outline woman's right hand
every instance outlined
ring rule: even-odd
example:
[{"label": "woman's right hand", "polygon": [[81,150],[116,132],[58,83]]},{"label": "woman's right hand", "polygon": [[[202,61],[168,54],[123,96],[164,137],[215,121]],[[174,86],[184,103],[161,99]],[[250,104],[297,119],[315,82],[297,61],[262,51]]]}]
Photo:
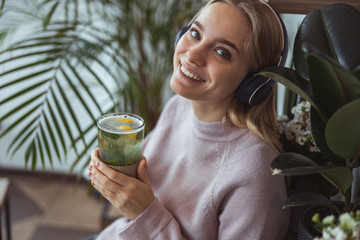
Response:
[{"label": "woman's right hand", "polygon": [[109,167],[99,159],[99,149],[97,148],[91,152],[91,162],[90,162],[88,175],[94,188],[97,190],[107,199],[126,217],[132,220],[141,214],[151,203],[155,199],[154,194],[148,179],[146,159],[143,157],[137,169],[137,178],[130,177]]}]

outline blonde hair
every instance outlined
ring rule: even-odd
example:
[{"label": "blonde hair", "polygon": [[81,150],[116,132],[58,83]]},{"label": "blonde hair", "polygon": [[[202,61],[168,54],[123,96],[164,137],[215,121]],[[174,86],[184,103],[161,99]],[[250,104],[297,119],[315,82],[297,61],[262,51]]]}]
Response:
[{"label": "blonde hair", "polygon": [[[234,7],[240,11],[249,19],[251,32],[245,42],[244,49],[245,56],[251,72],[270,66],[278,65],[283,47],[285,41],[280,21],[275,12],[267,3],[261,0],[211,0],[196,14],[190,24],[197,18],[203,9],[212,4],[218,2],[222,2]],[[240,127],[247,127],[256,135],[262,139],[278,152],[281,152],[281,144],[279,139],[278,128],[276,119],[275,98],[276,87],[274,87],[270,95],[265,101],[258,105],[252,106],[241,103],[234,97],[228,108],[226,117],[230,120],[233,125]]]}]

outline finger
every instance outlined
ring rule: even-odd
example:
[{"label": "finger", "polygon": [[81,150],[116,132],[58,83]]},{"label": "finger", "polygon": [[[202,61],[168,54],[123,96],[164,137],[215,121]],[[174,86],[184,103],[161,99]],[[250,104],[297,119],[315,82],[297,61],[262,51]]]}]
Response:
[{"label": "finger", "polygon": [[[113,192],[117,192],[122,191],[122,185],[116,182],[112,179],[108,177],[95,166],[97,165],[95,165],[91,168],[90,177],[90,178],[93,184],[96,185],[101,186],[102,188],[111,190]],[[110,169],[113,171],[111,168]]]},{"label": "finger", "polygon": [[99,154],[99,148],[95,148],[95,149],[91,151],[91,163],[89,164],[95,164],[96,159],[97,160],[100,161]]},{"label": "finger", "polygon": [[113,185],[108,182],[101,179],[101,177],[97,176],[94,173],[91,178],[91,183],[95,189],[101,193],[105,198],[109,200],[112,199],[116,199],[116,196],[119,196],[115,189],[119,187],[118,185],[116,186]]},{"label": "finger", "polygon": [[102,162],[98,160],[96,160],[95,163],[96,168],[104,175],[116,183],[122,186],[128,186],[132,183],[137,179],[135,179],[113,169],[109,167],[105,164]]},{"label": "finger", "polygon": [[147,171],[147,164],[146,159],[144,156],[143,158],[139,165],[137,169],[137,175],[139,180],[149,185],[150,185],[150,182],[148,178]]}]

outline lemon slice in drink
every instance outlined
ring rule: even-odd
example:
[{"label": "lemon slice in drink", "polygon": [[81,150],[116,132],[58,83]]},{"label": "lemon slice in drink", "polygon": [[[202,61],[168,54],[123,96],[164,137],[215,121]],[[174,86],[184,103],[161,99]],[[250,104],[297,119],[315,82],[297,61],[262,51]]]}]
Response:
[{"label": "lemon slice in drink", "polygon": [[[133,128],[127,125],[121,125],[116,127],[119,129],[124,130],[132,130]],[[131,133],[133,134],[128,134],[134,139],[137,133]]]},{"label": "lemon slice in drink", "polygon": [[[124,118],[116,118],[116,121],[119,121],[129,123],[134,123],[134,121],[130,119]],[[129,129],[124,129],[127,130]]]},{"label": "lemon slice in drink", "polygon": [[131,127],[127,125],[121,125],[116,127],[119,129],[124,130],[132,130],[132,127]]}]

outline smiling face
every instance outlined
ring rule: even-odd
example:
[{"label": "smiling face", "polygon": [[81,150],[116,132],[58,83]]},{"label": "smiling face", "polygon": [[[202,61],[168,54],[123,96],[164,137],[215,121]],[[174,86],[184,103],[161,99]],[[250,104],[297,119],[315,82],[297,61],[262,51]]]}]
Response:
[{"label": "smiling face", "polygon": [[248,34],[250,34],[250,26],[249,21],[243,13],[230,5],[219,2],[210,5],[203,10],[177,44],[173,58],[174,70],[170,84],[172,89],[180,95],[191,100],[209,104],[215,107],[218,106],[225,110],[233,97],[236,89],[249,71],[248,65],[244,55],[243,47]]}]

